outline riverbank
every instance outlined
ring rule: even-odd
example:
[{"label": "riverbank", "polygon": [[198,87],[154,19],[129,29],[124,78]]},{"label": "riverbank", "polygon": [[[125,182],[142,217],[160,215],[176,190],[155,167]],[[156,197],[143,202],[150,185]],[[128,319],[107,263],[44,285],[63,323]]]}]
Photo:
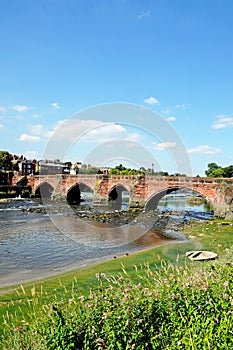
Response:
[{"label": "riverbank", "polygon": [[[109,271],[109,273],[121,271],[122,264],[126,267],[133,271],[134,270],[133,266],[142,264],[147,261],[150,264],[155,264],[162,259],[168,260],[172,263],[176,262],[178,257],[181,265],[188,262],[185,256],[185,251],[190,250],[199,249],[215,251],[220,257],[233,246],[233,221],[215,220],[206,222],[199,223],[196,221],[191,222],[183,227],[182,233],[186,238],[186,240],[180,241],[173,241],[161,242],[157,245],[153,247],[145,247],[139,251],[135,251],[131,253],[121,254],[117,256],[108,256],[101,260],[90,261],[79,266],[70,266],[63,271],[56,271],[55,274],[34,280],[29,281],[25,281],[24,286],[30,288],[30,286],[43,284],[45,287],[51,284],[54,285],[61,278],[65,283],[70,280],[79,276],[79,280],[83,282],[89,276],[104,270],[105,271]],[[20,288],[20,284],[16,285],[5,286],[0,289],[1,294],[7,293],[8,290]],[[88,287],[92,288],[92,282]],[[86,288],[86,283],[84,283]]]},{"label": "riverbank", "polygon": [[[25,327],[25,336],[29,325],[41,316],[42,305],[55,304],[65,306],[79,303],[79,300],[84,300],[88,305],[99,292],[100,281],[98,276],[102,276],[103,289],[107,294],[107,289],[111,283],[118,285],[118,279],[123,281],[123,292],[122,298],[132,290],[132,298],[141,290],[144,296],[158,292],[157,300],[161,292],[156,284],[159,280],[162,286],[169,291],[168,298],[161,299],[161,305],[168,307],[169,299],[173,300],[173,306],[177,299],[172,296],[177,288],[181,291],[184,285],[184,291],[188,292],[187,277],[191,289],[191,279],[193,275],[194,294],[190,288],[190,295],[197,295],[198,290],[205,291],[201,287],[208,283],[207,293],[210,293],[211,276],[215,274],[213,281],[213,289],[225,283],[223,287],[230,282],[227,277],[228,266],[233,266],[232,256],[233,238],[233,223],[219,220],[200,223],[191,222],[183,228],[183,232],[188,240],[183,242],[169,243],[107,261],[88,266],[84,266],[72,271],[35,282],[27,283],[22,286],[16,286],[14,290],[0,289],[4,292],[1,296],[0,313],[6,321],[5,326],[9,330],[6,334],[10,335],[12,330],[19,326]],[[218,255],[218,260],[203,263],[190,261],[185,256],[185,252],[196,248],[215,251]],[[190,313],[192,309],[192,302],[190,298],[178,300],[190,303]],[[198,275],[200,280],[201,286],[195,290]],[[170,279],[172,274],[175,285],[169,287]],[[141,307],[135,299],[133,307]],[[213,271],[220,271],[220,279]],[[205,272],[209,267],[212,275],[207,272],[205,277]],[[15,315],[7,318],[6,314]],[[48,322],[43,318],[43,325]],[[177,326],[182,321],[177,319]],[[206,305],[204,297],[202,306]],[[208,313],[208,320],[212,319]],[[214,314],[215,319],[220,317]],[[213,290],[215,297],[217,291]],[[42,308],[47,311],[47,306]],[[125,290],[130,287],[129,292]],[[216,277],[218,280],[216,286]],[[216,333],[213,339],[216,339]],[[182,341],[186,342],[184,337]],[[94,321],[90,321],[92,325]]]},{"label": "riverbank", "polygon": [[163,212],[159,211],[125,210],[112,210],[100,208],[91,209],[86,206],[72,207],[66,205],[47,203],[45,208],[39,200],[27,200],[15,199],[1,205],[0,216],[1,225],[0,240],[1,247],[0,270],[0,286],[4,286],[41,278],[71,270],[83,265],[87,265],[108,259],[113,259],[120,256],[128,256],[135,252],[171,241],[182,241],[186,239],[180,232],[184,223],[195,217],[199,220],[205,220],[206,213],[164,210]]}]

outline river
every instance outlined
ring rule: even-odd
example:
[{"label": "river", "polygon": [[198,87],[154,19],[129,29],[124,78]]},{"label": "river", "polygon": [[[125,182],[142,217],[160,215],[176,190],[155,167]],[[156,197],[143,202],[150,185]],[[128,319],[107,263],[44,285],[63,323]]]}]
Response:
[{"label": "river", "polygon": [[[1,224],[0,237],[0,287],[18,283],[47,276],[88,264],[95,261],[99,261],[123,255],[168,241],[172,239],[185,239],[180,234],[174,232],[168,237],[162,235],[160,229],[151,222],[144,223],[142,218],[135,219],[129,224],[120,227],[106,223],[91,223],[81,219],[69,210],[60,211],[58,205],[57,210],[45,212],[39,210],[43,206],[39,201],[15,199],[9,202],[0,204],[0,220]],[[206,213],[204,206],[188,207],[187,202],[187,197],[180,197],[168,196],[160,202],[159,210],[180,211],[182,216],[187,218],[195,216],[199,219],[204,217]],[[85,206],[79,210],[86,213]],[[128,205],[124,203],[124,208]]]}]

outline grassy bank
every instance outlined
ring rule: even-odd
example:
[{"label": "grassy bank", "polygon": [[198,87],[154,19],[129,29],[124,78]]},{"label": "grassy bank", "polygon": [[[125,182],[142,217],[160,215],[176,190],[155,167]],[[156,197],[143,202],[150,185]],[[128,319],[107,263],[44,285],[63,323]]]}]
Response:
[{"label": "grassy bank", "polygon": [[[233,231],[232,222],[216,221],[197,225],[189,225],[185,227],[184,232],[188,238],[187,242],[167,244],[141,252],[84,268],[54,277],[12,288],[2,288],[0,310],[2,339],[8,339],[2,347],[7,349],[141,349],[147,343],[145,349],[213,349],[214,345],[209,345],[211,336],[215,342],[222,340],[220,336],[221,332],[228,330],[224,341],[229,343],[228,335],[232,322],[231,309],[233,309],[230,285],[232,285],[232,261]],[[185,257],[185,251],[194,249],[209,249],[218,253],[219,260],[204,263],[192,262]],[[208,327],[209,336],[202,332]],[[201,345],[200,340],[207,342],[205,346]],[[215,347],[217,349],[227,349],[225,342],[225,347]],[[223,304],[219,304],[224,299]]]}]

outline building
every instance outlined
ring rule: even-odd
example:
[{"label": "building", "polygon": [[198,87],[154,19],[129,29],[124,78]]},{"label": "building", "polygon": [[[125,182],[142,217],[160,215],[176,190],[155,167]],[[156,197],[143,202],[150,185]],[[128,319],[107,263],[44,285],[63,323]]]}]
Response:
[{"label": "building", "polygon": [[56,160],[40,160],[39,163],[39,174],[42,175],[47,175],[66,174],[70,174],[70,168],[69,164],[60,162],[60,160],[58,159]]},{"label": "building", "polygon": [[12,160],[13,166],[14,171],[15,171],[20,175],[26,176],[31,175],[35,175],[37,172],[38,174],[38,161],[34,159],[35,160],[27,160],[23,155],[19,156],[14,155]]}]

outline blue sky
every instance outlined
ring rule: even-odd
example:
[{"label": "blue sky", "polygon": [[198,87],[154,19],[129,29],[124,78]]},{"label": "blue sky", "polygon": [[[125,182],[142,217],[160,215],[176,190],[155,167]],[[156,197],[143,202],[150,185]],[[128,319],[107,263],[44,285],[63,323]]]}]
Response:
[{"label": "blue sky", "polygon": [[[23,154],[30,158],[43,159],[45,147],[63,121],[81,111],[97,105],[120,102],[139,105],[158,113],[167,124],[172,126],[184,145],[190,159],[193,175],[203,175],[208,163],[213,161],[223,166],[233,164],[232,146],[233,108],[233,2],[229,0],[95,0],[13,0],[0,2],[0,41],[1,45],[0,68],[0,149],[16,154]],[[171,149],[175,147],[175,141],[168,138],[154,140],[149,135],[150,126],[137,128],[137,122],[134,120],[134,128],[119,122],[121,118],[113,120],[111,116],[104,128],[96,128],[95,120],[90,115],[90,120],[85,123],[86,131],[90,130],[89,136],[72,146],[66,156],[73,161],[77,160],[84,161],[96,146],[103,145],[102,150],[112,140],[116,139],[135,143],[135,151],[140,147],[148,152],[148,163],[146,155],[137,161],[144,167],[154,159],[159,169],[175,172],[177,168],[171,160]],[[119,157],[114,153],[112,161],[117,163],[125,158],[124,152],[119,147]],[[69,137],[69,128],[64,130]],[[126,158],[130,161],[130,152]]]}]

